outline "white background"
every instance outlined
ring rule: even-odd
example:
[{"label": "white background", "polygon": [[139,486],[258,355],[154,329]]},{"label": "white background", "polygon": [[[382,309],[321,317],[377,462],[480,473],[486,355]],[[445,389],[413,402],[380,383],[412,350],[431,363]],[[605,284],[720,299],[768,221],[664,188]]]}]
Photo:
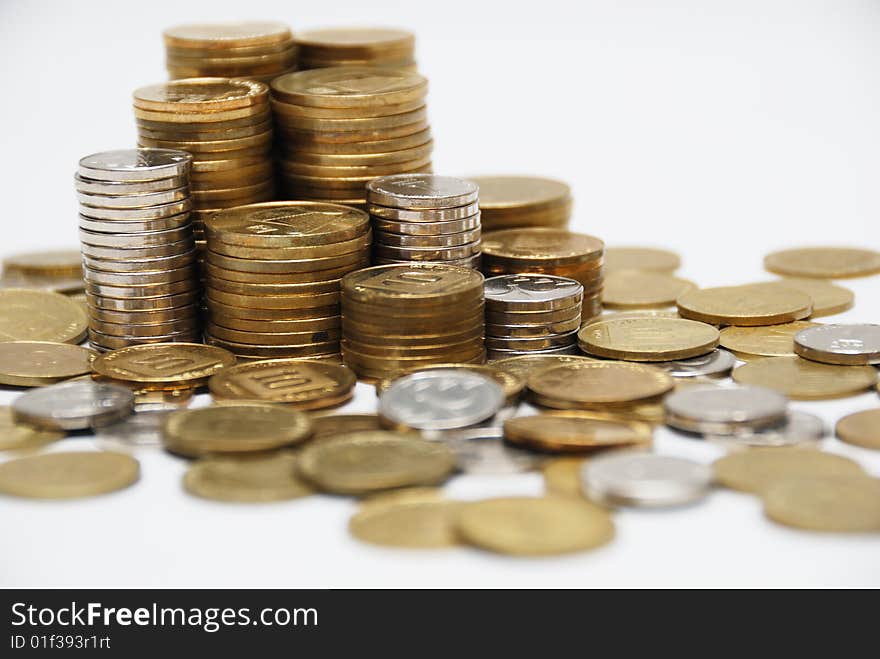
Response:
[{"label": "white background", "polygon": [[[0,179],[4,195],[0,253],[76,245],[76,209],[71,180],[77,158],[92,152],[133,146],[135,134],[129,96],[135,87],[164,79],[161,29],[180,22],[255,19],[286,20],[295,30],[332,24],[400,25],[417,31],[419,67],[432,81],[429,105],[436,142],[435,171],[446,174],[529,173],[559,177],[572,183],[577,204],[572,228],[600,236],[610,244],[672,245],[684,256],[683,274],[704,286],[760,280],[762,254],[778,247],[839,242],[880,248],[878,182],[880,178],[880,39],[880,3],[808,0],[505,2],[237,2],[35,2],[0,0],[0,60],[4,61]],[[179,486],[185,463],[158,452],[142,452],[142,481],[128,491],[88,501],[41,503],[0,500],[0,584],[108,586],[617,586],[880,585],[880,541],[863,537],[833,537],[794,531],[765,522],[757,499],[721,490],[696,507],[664,512],[625,511],[616,516],[618,538],[602,550],[566,558],[520,561],[471,551],[404,552],[361,545],[347,537],[346,522],[355,505],[348,500],[325,497],[263,506],[220,505],[187,497]],[[449,495],[467,497],[542,491],[538,474],[513,477],[461,477],[448,484]],[[857,294],[857,307],[841,320],[878,321],[880,278],[848,282]],[[659,429],[656,450],[709,462],[719,451]],[[875,394],[797,407],[820,413],[830,423],[848,412],[878,405]],[[880,476],[880,455],[827,439],[827,449],[853,457]],[[343,411],[372,411],[373,390],[360,384],[357,399]],[[78,437],[52,450],[93,444]],[[8,403],[16,393],[0,391],[0,403]]]}]

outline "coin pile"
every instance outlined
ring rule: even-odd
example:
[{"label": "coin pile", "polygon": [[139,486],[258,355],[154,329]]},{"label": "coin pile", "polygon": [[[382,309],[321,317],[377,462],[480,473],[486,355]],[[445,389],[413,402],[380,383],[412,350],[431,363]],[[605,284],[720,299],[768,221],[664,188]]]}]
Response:
[{"label": "coin pile", "polygon": [[570,187],[564,182],[545,178],[522,176],[486,176],[469,178],[479,186],[480,194],[479,205],[482,215],[482,221],[485,228],[490,231],[512,228],[541,226],[545,227],[564,228],[568,225],[572,212],[573,203]]},{"label": "coin pile", "polygon": [[486,314],[485,341],[488,359],[493,360],[532,354],[577,354],[577,334],[581,324],[581,303],[583,295],[583,286],[575,280],[547,275],[523,274],[519,275],[503,275],[486,279],[484,286]]},{"label": "coin pile", "polygon": [[490,275],[533,273],[555,275],[576,280],[583,285],[582,321],[586,322],[600,314],[602,310],[601,299],[603,288],[603,266],[604,244],[600,239],[587,235],[554,228],[532,227],[519,229],[508,229],[486,233],[483,238],[482,251],[482,269],[485,274]]},{"label": "coin pile", "polygon": [[268,202],[237,207],[216,213],[206,224],[207,247],[205,269],[206,302],[208,310],[206,340],[241,356],[256,358],[338,356],[341,331],[339,304],[341,278],[348,273],[368,265],[371,236],[369,217],[364,211],[340,205],[315,202]]},{"label": "coin pile", "polygon": [[438,363],[482,363],[485,359],[483,340],[483,277],[474,270],[442,264],[413,264],[407,265],[383,265],[356,271],[345,276],[342,281],[343,361],[361,377],[381,380],[405,369]]},{"label": "coin pile", "polygon": [[299,49],[298,65],[301,70],[345,66],[361,66],[395,68],[411,70],[415,70],[415,34],[406,30],[391,28],[326,28],[297,33],[295,41]]},{"label": "coin pile", "polygon": [[271,157],[272,139],[272,125],[267,86],[261,82],[215,78],[193,78],[143,87],[134,91],[134,111],[137,123],[139,146],[178,149],[191,153],[193,157],[190,179],[194,211],[193,222],[197,240],[202,244],[204,220],[218,210],[272,199],[274,194],[273,170]]},{"label": "coin pile", "polygon": [[275,22],[238,22],[236,23],[194,24],[175,26],[164,31],[163,36],[166,49],[166,65],[170,79],[205,77],[244,78],[266,82],[295,68],[297,50],[289,26]]},{"label": "coin pile", "polygon": [[201,335],[196,304],[200,294],[190,213],[192,206],[189,186],[190,156],[180,151],[161,149],[134,149],[93,154],[80,160],[75,182],[80,204],[80,236],[89,320],[89,337],[93,346],[102,351],[143,343],[197,341]]},{"label": "coin pile", "polygon": [[433,146],[426,108],[427,80],[416,73],[397,69],[381,69],[365,67],[334,67],[285,74],[272,81],[272,106],[277,134],[278,166],[282,191],[288,198],[316,200],[359,205],[365,204],[365,184],[375,177],[398,173],[430,171]]}]

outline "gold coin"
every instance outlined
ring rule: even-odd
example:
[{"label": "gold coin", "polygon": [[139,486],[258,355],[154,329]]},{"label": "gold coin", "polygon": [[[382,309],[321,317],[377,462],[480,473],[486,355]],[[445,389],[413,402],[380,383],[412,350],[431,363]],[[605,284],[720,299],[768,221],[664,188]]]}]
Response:
[{"label": "gold coin", "polygon": [[844,457],[816,450],[805,449],[753,448],[746,451],[732,453],[715,461],[713,465],[715,480],[723,486],[740,491],[762,494],[778,483],[791,480],[817,480],[827,478],[859,479],[867,477],[864,471],[856,462]]},{"label": "gold coin", "polygon": [[795,321],[790,323],[753,327],[738,327],[732,326],[723,328],[720,333],[720,345],[744,359],[759,356],[773,357],[782,356],[795,356],[793,337],[800,331],[807,328],[817,326],[817,323],[806,321]]},{"label": "gold coin", "polygon": [[599,322],[610,320],[641,318],[671,318],[676,319],[680,317],[677,311],[667,310],[661,310],[646,309],[642,310],[623,311],[610,312],[586,321],[583,326]]},{"label": "gold coin", "polygon": [[11,341],[44,341],[70,343],[78,343],[84,339],[87,331],[88,323],[87,316],[81,305],[62,294],[45,291],[18,289],[0,289],[0,342]]},{"label": "gold coin", "polygon": [[330,292],[317,294],[311,293],[281,295],[239,294],[230,293],[208,286],[206,290],[206,300],[224,305],[246,309],[285,310],[294,310],[329,307],[338,304],[340,300],[340,292]]},{"label": "gold coin", "polygon": [[[287,117],[311,119],[356,119],[382,117],[407,113],[416,110],[425,106],[425,98],[421,97],[403,103],[378,107],[342,108],[325,108],[291,104],[276,100],[272,100],[272,106],[281,122]],[[398,162],[416,159],[411,157],[406,157],[393,161]],[[299,154],[290,160],[300,161]],[[326,163],[314,163],[327,165],[340,163],[324,162]],[[292,146],[291,151],[295,150],[297,146]],[[286,145],[283,151],[288,152]]]},{"label": "gold coin", "polygon": [[100,495],[130,486],[139,479],[139,464],[134,458],[120,453],[106,452],[59,452],[24,457],[0,464],[0,492],[13,496],[44,499],[69,499]]},{"label": "gold coin", "polygon": [[335,493],[356,495],[388,489],[410,486],[435,484],[444,481],[451,473],[455,465],[454,455],[446,445],[424,441],[414,434],[405,434],[388,431],[362,431],[337,438],[333,441],[307,445],[300,454],[299,469],[301,474],[322,490]]},{"label": "gold coin", "polygon": [[354,252],[363,252],[369,248],[372,242],[372,232],[368,231],[352,239],[334,243],[293,247],[251,247],[232,244],[219,239],[215,236],[208,235],[208,248],[213,252],[229,257],[245,259],[268,260],[272,261],[279,260],[289,261],[340,256]]},{"label": "gold coin", "polygon": [[0,406],[0,451],[13,450],[27,450],[40,448],[47,444],[65,438],[65,433],[41,429],[17,422],[14,418],[11,406]]},{"label": "gold coin", "polygon": [[603,305],[609,308],[649,308],[673,306],[680,296],[697,287],[692,282],[665,273],[633,270],[613,270],[605,276],[602,297]]},{"label": "gold coin", "polygon": [[871,366],[843,366],[818,363],[796,356],[759,358],[734,369],[732,375],[734,381],[738,383],[768,387],[797,400],[818,400],[855,395],[874,386],[877,382],[877,371]]},{"label": "gold coin", "polygon": [[100,355],[93,363],[93,368],[96,373],[112,379],[146,385],[159,384],[192,385],[200,383],[225,368],[233,367],[236,363],[235,356],[223,349],[194,343],[154,343],[123,348]]},{"label": "gold coin", "polygon": [[331,340],[319,343],[273,344],[259,344],[255,338],[253,343],[239,343],[219,338],[209,334],[204,337],[207,343],[223,348],[239,356],[244,356],[256,358],[261,356],[265,359],[284,358],[308,358],[313,356],[338,355],[340,350],[338,340]]},{"label": "gold coin", "polygon": [[220,400],[244,400],[286,403],[298,409],[316,409],[333,406],[350,398],[357,379],[353,372],[344,366],[318,361],[290,359],[277,359],[245,363],[225,370],[212,377],[208,384],[211,395]]},{"label": "gold coin", "polygon": [[762,495],[765,513],[772,520],[785,525],[807,530],[833,532],[880,532],[880,480],[872,478],[811,478],[799,480],[787,480],[776,484],[766,490]]},{"label": "gold coin", "polygon": [[549,209],[568,203],[571,197],[571,189],[566,183],[557,180],[538,177],[522,176],[487,176],[466,178],[479,186],[479,205],[484,214],[493,218],[510,215],[535,212]]},{"label": "gold coin", "polygon": [[556,265],[578,263],[601,258],[605,245],[599,238],[558,229],[533,227],[521,229],[511,229],[489,232],[483,235],[482,250],[484,255],[500,259],[517,261],[530,264],[550,263]]},{"label": "gold coin", "polygon": [[[316,157],[320,155],[326,155],[336,157],[366,157],[376,154],[388,154],[417,147],[426,143],[432,139],[431,128],[427,128],[413,133],[408,133],[396,138],[390,138],[378,137],[371,140],[359,142],[323,142],[313,141],[309,143],[303,143],[299,142],[284,144],[283,149],[285,155],[292,158],[303,159],[310,162],[309,157]],[[411,159],[405,157],[403,161]]]},{"label": "gold coin", "polygon": [[643,247],[607,247],[605,251],[605,267],[608,272],[620,270],[633,270],[655,272],[671,274],[677,270],[681,264],[680,257],[673,252],[662,249]]},{"label": "gold coin", "polygon": [[367,304],[379,303],[388,305],[392,304],[410,307],[430,306],[436,308],[437,304],[450,304],[482,294],[483,276],[475,270],[440,264],[378,265],[348,274],[341,280],[345,298]]},{"label": "gold coin", "polygon": [[372,414],[346,414],[340,415],[313,416],[312,421],[313,434],[309,441],[314,442],[329,440],[352,432],[382,430],[378,415]]},{"label": "gold coin", "polygon": [[392,28],[323,28],[296,33],[295,41],[302,51],[314,56],[320,53],[325,53],[329,56],[338,57],[344,54],[347,57],[369,57],[375,54],[400,51],[411,52],[415,44],[415,35],[409,31]]},{"label": "gold coin", "polygon": [[624,362],[573,362],[532,373],[527,380],[528,389],[545,401],[587,405],[605,405],[628,404],[658,397],[672,390],[674,382],[666,372],[656,367]]},{"label": "gold coin", "polygon": [[776,285],[752,284],[748,285],[698,289],[686,293],[677,301],[679,313],[682,317],[718,325],[755,326],[780,324],[806,318],[812,313],[812,298],[805,293],[791,289],[785,289]]},{"label": "gold coin", "polygon": [[719,332],[715,327],[701,322],[683,319],[649,318],[632,318],[601,321],[589,324],[578,332],[578,342],[581,349],[592,355],[606,358],[635,361],[667,361],[685,359],[706,354],[718,346]]},{"label": "gold coin", "polygon": [[391,105],[403,103],[424,96],[427,89],[427,80],[417,73],[399,70],[364,67],[333,67],[329,69],[316,69],[291,73],[275,78],[271,84],[273,97],[288,103],[318,107],[361,107],[371,105]]},{"label": "gold coin", "polygon": [[870,409],[845,416],[836,423],[835,434],[840,440],[850,444],[870,449],[880,450],[880,409]]},{"label": "gold coin", "polygon": [[314,489],[297,476],[297,457],[292,451],[280,451],[266,455],[226,457],[207,457],[195,461],[184,476],[183,483],[185,490],[193,495],[208,499],[231,502],[254,503],[289,500],[314,494]]},{"label": "gold coin", "polygon": [[837,314],[852,308],[854,301],[854,293],[848,289],[820,279],[798,278],[793,277],[765,283],[803,292],[811,297],[813,301],[813,310],[811,316],[813,318]]},{"label": "gold coin", "polygon": [[504,436],[507,441],[530,448],[550,452],[582,452],[613,447],[649,444],[652,439],[652,430],[650,425],[631,421],[609,419],[605,416],[583,412],[570,412],[566,413],[552,413],[511,418],[504,423]]},{"label": "gold coin", "polygon": [[545,461],[541,467],[542,474],[547,495],[566,496],[581,499],[585,497],[582,487],[581,471],[587,460],[581,457],[561,457]]},{"label": "gold coin", "polygon": [[317,133],[337,133],[360,132],[364,133],[420,124],[427,121],[427,107],[423,104],[410,111],[399,114],[346,118],[316,118],[284,113],[285,104],[276,102],[273,105],[276,121],[282,126],[285,131],[311,131]]},{"label": "gold coin", "polygon": [[560,365],[581,362],[598,362],[595,358],[577,355],[525,355],[501,359],[493,362],[490,366],[494,369],[506,372],[520,379],[526,380],[534,372]]},{"label": "gold coin", "polygon": [[880,252],[866,249],[834,247],[812,247],[779,251],[767,255],[764,260],[764,266],[768,271],[785,276],[835,279],[839,278],[860,277],[880,273]]},{"label": "gold coin", "polygon": [[82,271],[82,258],[79,250],[54,250],[52,251],[20,253],[3,259],[2,265],[4,274],[17,273],[25,275],[30,275],[54,277],[70,277],[74,278],[81,277]]},{"label": "gold coin", "polygon": [[47,385],[92,372],[91,362],[95,355],[88,349],[71,344],[35,341],[9,341],[0,343],[0,384],[31,387]]},{"label": "gold coin", "polygon": [[547,497],[541,498],[511,497],[485,500],[464,505],[457,520],[457,530],[464,541],[480,548],[498,553],[516,555],[555,555],[591,549],[607,543],[614,537],[614,527],[610,516],[599,508],[584,501],[563,497]]},{"label": "gold coin", "polygon": [[455,519],[463,504],[457,502],[439,499],[433,499],[423,495],[422,499],[399,500],[396,496],[386,503],[382,503],[381,496],[372,497],[368,505],[363,506],[349,521],[349,530],[352,535],[362,541],[376,545],[409,548],[441,548],[459,545],[455,529]]},{"label": "gold coin", "polygon": [[215,23],[209,24],[190,24],[177,26],[167,29],[163,33],[164,43],[168,46],[183,48],[198,48],[222,50],[236,48],[275,44],[281,42],[288,42],[293,38],[290,29],[283,23],[250,21],[246,22]]},{"label": "gold coin", "polygon": [[[212,124],[221,122],[248,118],[254,121],[261,122],[266,120],[266,108],[263,104],[248,107],[229,110],[208,110],[201,112],[190,111],[182,112],[156,111],[135,107],[133,113],[136,119],[155,122],[164,122],[169,125],[182,124],[194,124],[199,123]],[[244,149],[233,151],[225,151],[215,157],[219,159],[224,159],[254,155],[261,155],[266,152],[263,146],[258,148]],[[205,154],[201,154],[200,160],[206,160],[211,159]],[[199,78],[203,80],[211,78]]]},{"label": "gold coin", "polygon": [[522,392],[525,387],[525,381],[522,377],[497,369],[492,366],[472,364],[441,363],[433,365],[420,367],[403,371],[391,377],[382,380],[376,384],[376,392],[379,396],[396,380],[406,375],[423,370],[465,370],[479,373],[485,375],[494,380],[502,387],[506,400],[511,401],[516,399]]}]

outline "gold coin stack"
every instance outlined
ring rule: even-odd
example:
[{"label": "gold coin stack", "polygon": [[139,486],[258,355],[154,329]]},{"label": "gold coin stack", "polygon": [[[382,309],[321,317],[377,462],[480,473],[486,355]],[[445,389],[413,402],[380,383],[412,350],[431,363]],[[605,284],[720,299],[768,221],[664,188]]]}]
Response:
[{"label": "gold coin stack", "polygon": [[376,266],[348,274],[342,279],[342,303],[343,325],[342,353],[344,363],[363,378],[379,380],[389,377],[403,370],[440,363],[483,363],[485,359],[483,340],[483,276],[474,270],[443,264],[414,264]]},{"label": "gold coin stack", "polygon": [[203,226],[205,220],[218,210],[273,199],[274,184],[271,154],[272,142],[272,125],[267,86],[261,82],[215,78],[193,78],[143,87],[134,92],[134,111],[137,123],[139,146],[178,149],[192,154],[193,158],[190,180],[194,208],[193,223],[197,241],[203,246],[204,237]]},{"label": "gold coin stack", "polygon": [[300,70],[344,66],[361,66],[395,68],[410,70],[415,70],[415,35],[407,30],[391,28],[368,28],[335,28],[317,29],[298,33],[295,40],[299,50],[299,66]]},{"label": "gold coin stack", "polygon": [[374,262],[383,264],[421,262],[441,262],[464,267],[478,268],[480,259],[481,229],[478,201],[479,189],[474,183],[463,179],[426,174],[400,174],[376,178],[367,185],[368,209],[372,216],[375,234]]},{"label": "gold coin stack", "polygon": [[581,317],[584,323],[601,314],[602,306],[604,245],[603,241],[593,236],[553,228],[532,227],[519,229],[508,229],[484,233],[482,251],[482,271],[488,275],[532,273],[555,275],[576,280],[584,287]]},{"label": "gold coin stack", "polygon": [[545,178],[522,176],[495,176],[491,177],[473,177],[469,178],[480,187],[480,198],[479,203],[484,229],[493,231],[502,229],[539,226],[545,227],[564,228],[568,225],[572,212],[573,203],[570,187],[564,182]]},{"label": "gold coin stack", "polygon": [[272,81],[272,107],[276,125],[279,176],[283,193],[289,198],[365,205],[365,183],[378,176],[407,172],[430,171],[433,146],[426,110],[427,80],[416,73],[401,70],[361,67],[335,67],[286,74]]},{"label": "gold coin stack", "polygon": [[195,24],[177,26],[164,30],[163,37],[166,49],[166,65],[170,79],[206,77],[243,78],[265,82],[296,68],[297,49],[291,31],[287,25],[275,22],[239,22],[235,23]]},{"label": "gold coin stack", "polygon": [[368,265],[371,240],[369,217],[364,211],[340,205],[311,202],[271,202],[238,207],[216,213],[206,224],[207,247],[205,267],[207,316],[206,341],[244,357],[259,358],[286,357],[338,357],[340,351],[341,323],[339,302],[341,276]]},{"label": "gold coin stack", "polygon": [[183,152],[164,149],[134,149],[89,155],[80,160],[75,182],[80,204],[80,237],[89,321],[89,337],[94,348],[110,350],[143,343],[199,341],[200,333],[197,305],[200,290],[195,261],[195,249],[190,214],[192,205],[188,183],[190,156]]}]

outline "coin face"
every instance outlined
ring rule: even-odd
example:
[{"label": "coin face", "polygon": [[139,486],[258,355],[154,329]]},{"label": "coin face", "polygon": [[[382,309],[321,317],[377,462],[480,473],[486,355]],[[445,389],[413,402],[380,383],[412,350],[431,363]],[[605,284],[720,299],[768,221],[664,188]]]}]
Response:
[{"label": "coin face", "polygon": [[144,384],[183,383],[203,381],[221,370],[235,365],[235,357],[227,351],[217,347],[186,343],[154,343],[123,348],[103,354],[96,359],[93,366],[96,373],[113,379]]},{"label": "coin face", "polygon": [[183,80],[177,80],[139,88],[134,93],[134,103],[136,107],[152,110],[172,112],[193,111],[230,110],[249,107],[267,100],[268,88],[265,84],[252,80],[217,78],[191,78]]},{"label": "coin face", "polygon": [[747,451],[732,453],[714,462],[713,467],[716,482],[726,487],[741,491],[762,494],[777,484],[792,480],[805,480],[816,481],[828,478],[837,478],[855,480],[866,478],[866,474],[856,462],[844,457],[816,450],[780,450],[776,448],[754,448]]},{"label": "coin face", "polygon": [[419,208],[438,209],[469,205],[478,199],[478,186],[472,182],[465,179],[435,175],[428,173],[411,173],[379,177],[370,181],[367,185],[367,198],[369,203],[399,208],[410,209]]},{"label": "coin face", "polygon": [[880,272],[880,252],[866,249],[835,247],[814,247],[785,250],[772,253],[765,257],[764,264],[766,269],[777,274],[795,277],[829,278],[831,279],[866,276]]},{"label": "coin face", "polygon": [[25,457],[0,464],[0,492],[13,496],[43,499],[69,499],[100,495],[130,486],[139,479],[139,463],[131,457],[120,453],[104,452],[58,452]]},{"label": "coin face", "polygon": [[16,422],[11,406],[0,406],[0,451],[30,450],[41,448],[45,445],[63,438],[65,436],[63,432],[40,429],[25,423]]},{"label": "coin face", "polygon": [[534,274],[523,274],[519,275],[504,275],[485,279],[484,290],[487,307],[499,310],[551,310],[571,306],[579,301],[583,294],[583,286],[575,280],[550,275]]},{"label": "coin face", "polygon": [[667,413],[667,424],[685,431],[730,434],[742,427],[758,428],[772,426],[783,422],[787,411],[787,400],[785,396],[765,387],[747,386],[725,388],[700,386],[677,391],[666,398],[664,402]]},{"label": "coin face", "polygon": [[462,503],[442,499],[440,492],[419,488],[419,496],[410,495],[402,499],[396,492],[393,496],[378,495],[369,499],[367,504],[361,507],[349,522],[349,530],[355,538],[368,543],[384,546],[415,548],[442,548],[455,546],[459,544],[454,527],[454,522]]},{"label": "coin face", "polygon": [[845,416],[837,422],[835,434],[841,441],[865,448],[880,450],[880,409],[870,409]]},{"label": "coin face", "polygon": [[805,329],[794,335],[794,352],[807,359],[829,364],[854,365],[880,363],[880,325],[872,324],[857,324],[841,325],[824,325]]},{"label": "coin face", "polygon": [[705,355],[679,360],[656,362],[652,364],[663,369],[673,377],[679,378],[719,377],[729,373],[736,364],[736,358],[727,350],[716,349]]},{"label": "coin face", "polygon": [[415,36],[411,32],[399,29],[384,28],[331,28],[317,29],[297,32],[296,41],[301,47],[312,48],[319,48],[324,47],[335,52],[338,48],[348,53],[351,48],[364,49],[371,51],[410,47],[414,46]]},{"label": "coin face", "polygon": [[753,327],[736,327],[732,326],[723,328],[720,333],[720,345],[727,349],[744,358],[752,358],[756,356],[774,357],[779,356],[795,356],[793,336],[802,330],[819,325],[808,321],[795,321],[790,323]]},{"label": "coin face", "polygon": [[0,384],[19,386],[41,386],[54,383],[91,372],[91,362],[95,354],[85,348],[69,344],[37,341],[9,341],[0,343]]},{"label": "coin face", "polygon": [[130,389],[113,384],[96,382],[89,380],[74,380],[31,390],[15,399],[13,403],[13,413],[16,421],[30,424],[40,428],[52,430],[79,430],[115,422],[133,413],[134,397]]},{"label": "coin face", "polygon": [[271,83],[273,96],[285,102],[315,107],[361,107],[367,105],[386,105],[403,103],[425,95],[428,81],[417,73],[394,69],[384,69],[368,67],[346,66],[293,72],[276,78]]},{"label": "coin face", "polygon": [[289,28],[283,23],[263,21],[179,25],[165,30],[163,35],[166,45],[222,49],[260,44],[269,44],[289,40],[292,36]]},{"label": "coin face", "polygon": [[630,271],[634,270],[665,273],[671,273],[678,269],[681,264],[680,257],[673,252],[662,249],[643,247],[607,247],[605,251],[605,267],[609,273],[622,270]]},{"label": "coin face", "polygon": [[611,504],[644,507],[662,507],[682,505],[696,501],[706,496],[712,481],[712,470],[705,465],[686,459],[647,453],[623,452],[595,458],[584,465],[581,474],[584,491],[594,500]]},{"label": "coin face", "polygon": [[630,403],[660,396],[673,389],[673,379],[661,370],[647,365],[618,362],[582,362],[578,361],[557,366],[532,373],[527,380],[528,389],[545,399],[560,401],[564,403],[603,404]]},{"label": "coin face", "polygon": [[376,266],[356,271],[345,276],[342,281],[342,287],[345,295],[362,302],[391,303],[420,303],[433,302],[457,296],[481,295],[483,282],[482,274],[473,270],[440,264],[412,264]]},{"label": "coin face", "polygon": [[559,365],[577,362],[596,362],[596,359],[579,355],[530,355],[517,356],[500,359],[492,363],[492,368],[504,371],[524,380],[533,372]]},{"label": "coin face", "polygon": [[796,356],[755,359],[735,369],[732,376],[735,381],[742,384],[762,386],[778,391],[792,399],[805,400],[817,400],[854,395],[874,386],[877,382],[877,371],[869,366],[845,366],[815,362]]},{"label": "coin face", "polygon": [[605,245],[599,238],[558,229],[532,227],[524,229],[512,229],[490,232],[483,235],[483,253],[494,257],[514,259],[530,262],[573,262],[601,257]]},{"label": "coin face", "polygon": [[652,308],[673,306],[678,298],[685,293],[696,288],[695,283],[665,273],[633,270],[611,270],[605,277],[602,298],[604,306],[610,309]]},{"label": "coin face", "polygon": [[810,296],[813,301],[813,318],[841,313],[851,308],[854,303],[854,293],[848,289],[820,279],[800,278],[788,277],[777,281],[765,283],[775,284],[783,288],[798,290]]},{"label": "coin face", "polygon": [[433,365],[413,368],[382,381],[376,383],[377,394],[382,394],[397,378],[416,372],[430,370],[449,370],[453,371],[466,370],[490,377],[502,387],[506,400],[509,402],[519,397],[525,387],[525,380],[513,374],[481,364],[446,364],[441,363]]},{"label": "coin face", "polygon": [[850,533],[855,532],[880,532],[880,479],[863,478],[832,478],[788,480],[774,484],[762,493],[765,513],[771,520],[785,525],[807,530]]},{"label": "coin face", "polygon": [[636,361],[665,361],[695,357],[709,353],[718,345],[719,334],[717,329],[705,323],[683,319],[645,318],[615,319],[592,323],[581,330],[578,335],[578,343],[585,352],[600,357]]},{"label": "coin face", "polygon": [[534,449],[550,452],[582,452],[605,448],[645,444],[650,444],[652,437],[651,427],[643,423],[612,419],[605,416],[577,411],[518,417],[507,420],[504,425],[504,436],[509,442]]},{"label": "coin face", "polygon": [[44,291],[17,289],[0,289],[0,342],[9,341],[45,341],[69,343],[78,343],[84,338],[88,323],[86,313],[78,303],[61,294]]},{"label": "coin face", "polygon": [[706,435],[705,440],[721,444],[727,448],[777,447],[809,446],[817,443],[824,437],[825,431],[824,422],[818,416],[795,410],[790,410],[787,415],[785,420],[781,425],[768,428],[754,429],[744,428],[731,435]]},{"label": "coin face", "polygon": [[267,455],[239,456],[232,457],[218,456],[203,458],[194,462],[184,476],[183,485],[188,493],[204,498],[221,501],[247,503],[256,503],[289,500],[310,495],[314,492],[314,488],[298,476],[297,468],[298,462],[297,456],[291,451],[278,451]]},{"label": "coin face", "polygon": [[725,325],[748,326],[771,325],[789,322],[808,317],[812,311],[812,299],[805,293],[792,289],[785,289],[775,285],[751,284],[752,285],[720,287],[693,290],[682,295],[677,301],[679,313],[683,317],[708,323]]},{"label": "coin face", "polygon": [[140,181],[183,176],[189,171],[192,161],[192,156],[185,152],[171,149],[139,148],[96,153],[82,158],[79,162],[78,174],[84,178],[105,181]]}]

